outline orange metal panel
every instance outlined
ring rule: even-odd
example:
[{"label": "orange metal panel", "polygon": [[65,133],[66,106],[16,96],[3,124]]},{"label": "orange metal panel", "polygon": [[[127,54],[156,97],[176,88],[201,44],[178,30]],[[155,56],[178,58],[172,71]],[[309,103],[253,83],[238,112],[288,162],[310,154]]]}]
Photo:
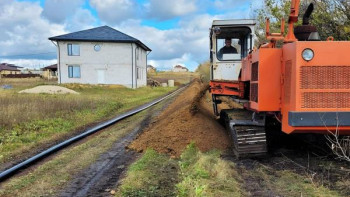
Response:
[{"label": "orange metal panel", "polygon": [[235,81],[227,81],[213,80],[209,82],[210,87],[210,91],[212,94],[219,95],[229,95],[243,97],[244,95],[244,84],[243,82]]},{"label": "orange metal panel", "polygon": [[[251,72],[251,102],[250,108],[257,111],[280,111],[281,95],[281,63],[282,49],[274,48],[261,48],[256,52],[252,52],[252,65],[250,70]],[[256,100],[254,94],[258,95]]]},{"label": "orange metal panel", "polygon": [[[251,79],[251,68],[252,58],[252,54],[250,54],[245,58],[244,58],[242,62],[241,77],[241,81],[250,81]],[[259,53],[257,52],[259,51],[255,52],[253,53]]]},{"label": "orange metal panel", "polygon": [[[292,127],[288,125],[288,111],[313,112],[333,112],[350,111],[350,58],[348,54],[350,47],[350,42],[341,41],[341,42],[320,41],[318,42],[297,42],[283,45],[283,59],[282,72],[284,80],[282,91],[282,130],[287,133],[300,133],[304,132],[325,133],[337,129],[334,127]],[[302,57],[302,51],[307,48],[313,50],[314,54],[314,58],[310,61],[305,61]],[[339,127],[340,134],[350,134],[350,127]]]}]

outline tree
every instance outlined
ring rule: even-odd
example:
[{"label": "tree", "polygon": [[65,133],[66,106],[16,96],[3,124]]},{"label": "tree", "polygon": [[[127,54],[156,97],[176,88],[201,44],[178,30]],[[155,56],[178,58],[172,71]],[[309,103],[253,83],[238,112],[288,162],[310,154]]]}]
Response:
[{"label": "tree", "polygon": [[350,5],[349,1],[345,0],[315,0],[316,9],[313,15],[313,24],[317,27],[319,32],[322,39],[326,39],[329,36],[333,36],[337,40],[350,40]]},{"label": "tree", "polygon": [[[337,40],[350,40],[350,2],[347,0],[302,0],[300,7],[299,21],[294,25],[300,25],[302,21],[301,19],[307,7],[310,3],[314,3],[315,9],[311,17],[311,24],[317,27],[317,28],[322,40],[326,40],[328,36],[333,36]],[[266,17],[270,18],[270,26],[271,32],[280,32],[280,26],[281,20],[283,17],[287,23],[290,10],[290,6],[291,0],[264,0],[263,6],[253,11],[253,16],[257,21],[256,33],[259,43],[266,42],[265,35],[265,31]],[[287,34],[287,24],[285,27],[285,31]]]},{"label": "tree", "polygon": [[[268,41],[265,38],[266,18],[270,18],[270,31],[274,33],[276,32],[280,32],[281,19],[283,18],[287,19],[288,16],[290,11],[290,0],[265,0],[263,5],[262,7],[257,9],[253,12],[254,16],[252,17],[256,18],[257,22],[255,33],[257,37],[258,41],[257,43],[260,44]],[[285,33],[287,29],[285,26]]]}]

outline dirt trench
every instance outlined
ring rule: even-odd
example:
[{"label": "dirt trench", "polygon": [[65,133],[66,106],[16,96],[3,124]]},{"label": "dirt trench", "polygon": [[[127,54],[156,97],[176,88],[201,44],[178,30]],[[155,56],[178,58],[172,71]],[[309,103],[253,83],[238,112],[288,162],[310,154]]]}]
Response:
[{"label": "dirt trench", "polygon": [[214,149],[227,150],[230,146],[230,141],[223,126],[219,124],[212,112],[211,105],[211,101],[208,95],[205,95],[207,87],[198,80],[192,83],[182,94],[177,97],[175,101],[158,116],[155,121],[146,128],[128,147],[129,148],[141,152],[145,151],[147,148],[151,148],[161,153],[165,153],[178,158],[189,143],[194,142],[199,149],[204,152]]}]

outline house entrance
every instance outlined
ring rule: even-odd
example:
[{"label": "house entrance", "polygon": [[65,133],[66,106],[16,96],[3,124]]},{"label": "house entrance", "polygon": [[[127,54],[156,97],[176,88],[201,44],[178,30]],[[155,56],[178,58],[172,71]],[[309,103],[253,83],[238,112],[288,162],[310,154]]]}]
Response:
[{"label": "house entrance", "polygon": [[105,70],[97,70],[98,84],[105,84]]}]

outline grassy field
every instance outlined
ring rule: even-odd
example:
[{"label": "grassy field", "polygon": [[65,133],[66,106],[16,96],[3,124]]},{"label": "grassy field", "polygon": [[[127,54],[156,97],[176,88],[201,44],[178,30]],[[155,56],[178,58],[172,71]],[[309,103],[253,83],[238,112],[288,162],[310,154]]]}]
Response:
[{"label": "grassy field", "polygon": [[153,79],[162,83],[165,83],[170,79],[174,80],[176,85],[188,83],[193,79],[196,77],[198,77],[198,73],[188,72],[172,72],[168,71],[166,72],[155,72],[147,73],[148,78]]},{"label": "grassy field", "polygon": [[[14,177],[5,182],[1,183],[0,196],[5,197],[21,196],[25,197],[38,196],[59,196],[61,189],[65,188],[76,175],[93,163],[99,158],[99,156],[107,151],[114,145],[117,140],[122,138],[133,130],[136,126],[142,122],[144,117],[151,111],[146,110],[127,119],[123,120],[116,124],[104,130],[104,132],[98,133],[98,137],[89,138],[83,143],[78,144],[62,151],[53,158],[37,167],[22,175]],[[156,108],[161,108],[162,107],[157,105]]]},{"label": "grassy field", "polygon": [[56,83],[38,79],[0,79],[0,87],[6,84],[12,86],[12,89],[0,89],[0,164],[11,160],[14,155],[18,156],[35,148],[54,141],[68,135],[74,130],[81,129],[91,124],[113,116],[126,110],[152,100],[170,91],[176,88],[164,88],[160,87],[154,88],[146,87],[135,89],[131,89],[119,86],[100,86],[69,84],[64,86],[81,93],[77,95],[21,94],[16,93],[21,90],[39,85],[52,84]]}]

